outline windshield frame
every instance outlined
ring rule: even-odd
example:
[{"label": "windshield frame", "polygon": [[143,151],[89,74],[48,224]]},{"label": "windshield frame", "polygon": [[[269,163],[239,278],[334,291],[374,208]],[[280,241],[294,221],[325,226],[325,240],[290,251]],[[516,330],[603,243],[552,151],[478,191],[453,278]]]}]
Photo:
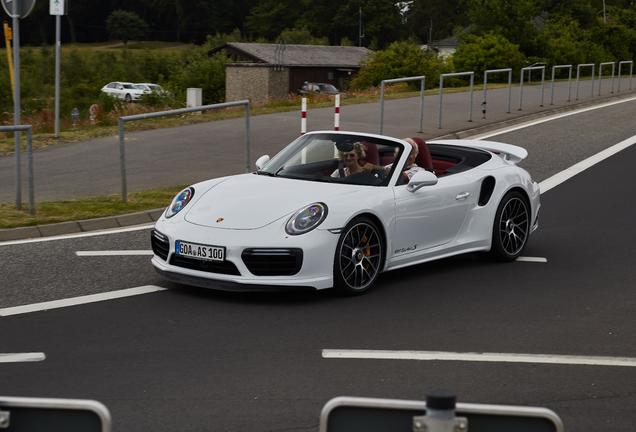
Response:
[{"label": "windshield frame", "polygon": [[[375,187],[384,187],[395,186],[401,174],[400,168],[405,164],[409,154],[405,150],[408,143],[392,137],[363,133],[356,133],[337,131],[314,131],[300,136],[269,160],[257,173],[284,178],[308,181],[333,183],[343,185],[349,185]],[[318,177],[312,178],[295,175],[284,174],[285,164],[311,142],[317,139],[316,135],[325,135],[325,139],[331,139],[337,141],[347,140],[366,141],[375,144],[395,146],[398,150],[398,154],[395,159],[384,181],[380,184],[369,184],[341,181],[339,177]]]}]

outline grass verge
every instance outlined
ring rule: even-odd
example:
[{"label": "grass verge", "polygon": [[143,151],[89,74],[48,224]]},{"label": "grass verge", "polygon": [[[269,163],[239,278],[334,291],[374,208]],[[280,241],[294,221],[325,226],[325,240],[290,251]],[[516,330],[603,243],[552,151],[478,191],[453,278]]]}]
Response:
[{"label": "grass verge", "polygon": [[124,203],[119,195],[102,196],[76,200],[44,202],[36,204],[36,214],[33,216],[28,213],[28,205],[23,204],[23,210],[17,210],[14,203],[0,203],[0,228],[12,228],[87,219],[118,215],[166,207],[177,193],[185,187],[183,184],[178,186],[156,189],[140,192],[130,193],[128,197],[128,203]]}]

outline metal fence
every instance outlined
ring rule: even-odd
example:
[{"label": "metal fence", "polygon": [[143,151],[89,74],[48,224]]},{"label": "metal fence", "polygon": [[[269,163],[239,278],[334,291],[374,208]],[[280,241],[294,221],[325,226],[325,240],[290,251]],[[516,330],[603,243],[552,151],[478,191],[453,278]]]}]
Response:
[{"label": "metal fence", "polygon": [[474,71],[468,72],[446,73],[440,75],[439,100],[438,124],[438,128],[442,129],[442,117],[443,95],[444,77],[470,76],[469,105],[469,117],[468,121],[472,122],[473,95],[474,77]]},{"label": "metal fence", "polygon": [[595,64],[579,64],[577,65],[576,86],[576,94],[575,99],[578,100],[579,98],[579,86],[580,72],[581,68],[587,67],[591,67],[592,70],[591,93],[592,98],[594,95],[594,82],[595,68]]},{"label": "metal fence", "polygon": [[599,97],[601,95],[602,85],[602,76],[603,66],[611,66],[611,88],[610,93],[614,93],[614,86],[615,66],[615,62],[603,62],[599,64],[599,69],[598,76],[599,80],[598,87],[598,93]]},{"label": "metal fence", "polygon": [[121,192],[123,201],[127,203],[127,186],[126,167],[125,144],[125,133],[124,126],[126,122],[190,113],[239,106],[243,106],[245,110],[246,161],[246,172],[250,172],[250,104],[248,100],[243,100],[239,101],[207,105],[189,108],[178,109],[159,112],[149,113],[120,117],[118,122],[119,132],[120,165],[121,173]]},{"label": "metal fence", "polygon": [[421,81],[420,90],[421,99],[420,104],[420,123],[418,132],[422,133],[423,129],[424,101],[425,81],[426,76],[415,76],[413,77],[409,77],[393,79],[383,80],[381,81],[380,98],[380,118],[379,133],[382,134],[383,132],[384,108],[384,100],[385,84],[389,84],[402,82]]},{"label": "metal fence", "polygon": [[568,97],[567,102],[571,102],[571,87],[572,69],[572,65],[553,65],[551,73],[551,94],[550,105],[554,105],[554,94],[555,78],[556,70],[561,69],[568,69]]},{"label": "metal fence", "polygon": [[545,65],[541,66],[533,66],[525,67],[521,69],[520,78],[520,87],[519,106],[518,110],[521,111],[523,102],[523,94],[524,72],[528,70],[528,78],[530,81],[531,77],[532,71],[537,70],[541,70],[541,85],[540,102],[539,106],[543,106],[544,100],[545,75]]},{"label": "metal fence", "polygon": [[511,100],[512,78],[512,68],[505,68],[503,69],[496,69],[486,70],[484,73],[483,90],[483,94],[482,109],[483,119],[487,118],[486,117],[487,105],[487,90],[488,76],[489,74],[502,73],[507,72],[508,76],[508,98],[507,113],[510,113],[511,109]]},{"label": "metal fence", "polygon": [[[28,165],[29,211],[31,215],[35,214],[34,186],[32,136],[32,125],[17,125],[13,126],[0,126],[0,132],[27,132],[27,151]],[[15,152],[16,170],[15,176],[16,180],[16,208],[20,210],[22,206],[21,175],[21,148],[20,141],[16,140]]]},{"label": "metal fence", "polygon": [[632,90],[632,86],[633,66],[633,61],[620,61],[618,64],[618,87],[617,92],[621,92],[621,74],[622,66],[625,65],[629,64],[630,66],[630,73],[629,90]]}]

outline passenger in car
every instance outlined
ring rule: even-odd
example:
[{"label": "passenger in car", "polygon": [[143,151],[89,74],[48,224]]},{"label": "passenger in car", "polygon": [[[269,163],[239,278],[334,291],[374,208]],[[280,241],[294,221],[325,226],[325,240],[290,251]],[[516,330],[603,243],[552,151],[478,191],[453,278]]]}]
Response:
[{"label": "passenger in car", "polygon": [[[419,149],[417,144],[410,138],[405,138],[402,140],[408,142],[411,146],[411,151],[409,155],[405,165],[403,169],[403,174],[410,180],[415,173],[421,170],[424,170],[424,168],[418,166],[415,162],[418,155]],[[390,164],[384,167],[389,172],[394,164]]]},{"label": "passenger in car", "polygon": [[373,164],[362,162],[366,155],[365,147],[363,143],[359,142],[355,142],[352,149],[349,151],[339,151],[338,156],[344,166],[342,168],[342,172],[340,167],[331,174],[331,177],[347,177],[354,174],[381,168]]}]

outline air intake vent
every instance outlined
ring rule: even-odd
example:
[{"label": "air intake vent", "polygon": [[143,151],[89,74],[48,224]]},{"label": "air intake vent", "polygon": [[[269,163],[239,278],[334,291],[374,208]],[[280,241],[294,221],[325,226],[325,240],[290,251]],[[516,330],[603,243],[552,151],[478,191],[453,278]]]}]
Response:
[{"label": "air intake vent", "polygon": [[251,273],[258,276],[289,276],[297,274],[302,267],[303,253],[302,249],[296,248],[250,248],[243,251],[242,256],[243,262]]},{"label": "air intake vent", "polygon": [[485,206],[490,199],[494,190],[495,185],[495,181],[494,177],[490,176],[485,178],[482,182],[480,194],[478,204],[480,206]]},{"label": "air intake vent", "polygon": [[241,275],[235,264],[229,261],[218,261],[202,260],[180,256],[172,255],[170,260],[170,264],[176,266],[205,272],[222,274],[233,275]]},{"label": "air intake vent", "polygon": [[154,255],[155,254],[161,258],[165,261],[167,259],[169,252],[169,241],[167,237],[161,233],[155,230],[151,230],[151,244]]}]

